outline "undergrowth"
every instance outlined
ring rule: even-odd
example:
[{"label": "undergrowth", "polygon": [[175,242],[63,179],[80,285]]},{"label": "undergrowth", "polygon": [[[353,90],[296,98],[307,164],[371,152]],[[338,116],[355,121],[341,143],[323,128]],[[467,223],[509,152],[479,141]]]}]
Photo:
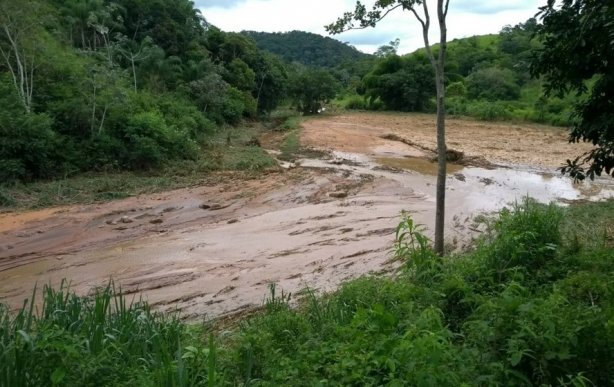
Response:
[{"label": "undergrowth", "polygon": [[278,166],[276,162],[265,150],[260,147],[257,139],[262,129],[253,123],[252,126],[220,129],[202,148],[197,159],[174,161],[160,168],[146,171],[103,171],[76,175],[50,181],[40,181],[29,183],[0,184],[0,209],[33,209],[53,206],[88,203],[120,199],[136,195],[153,193],[198,185],[204,182],[213,183],[224,178],[214,174],[222,171],[256,173]]},{"label": "undergrowth", "polygon": [[1,355],[0,374],[3,385],[91,385],[185,385],[318,386],[357,385],[428,386],[602,386],[614,384],[614,255],[612,249],[614,202],[583,205],[567,209],[525,201],[503,211],[472,252],[457,256],[437,257],[431,250],[422,229],[405,214],[398,230],[394,252],[403,265],[395,277],[370,276],[347,282],[333,294],[317,295],[308,289],[297,307],[290,307],[290,296],[274,286],[263,310],[240,323],[238,327],[213,334],[206,329],[184,326],[176,318],[153,314],[143,302],[129,305],[109,288],[86,300],[47,288],[41,314],[26,306],[16,317],[3,311],[0,320]]}]

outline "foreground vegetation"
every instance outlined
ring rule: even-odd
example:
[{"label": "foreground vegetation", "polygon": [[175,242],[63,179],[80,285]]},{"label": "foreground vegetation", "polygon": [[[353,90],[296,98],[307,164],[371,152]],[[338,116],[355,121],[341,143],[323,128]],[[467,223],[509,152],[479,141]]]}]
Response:
[{"label": "foreground vegetation", "polygon": [[614,380],[614,288],[611,279],[614,274],[614,202],[580,205],[566,209],[526,202],[502,211],[472,253],[439,258],[432,253],[418,227],[405,217],[399,228],[395,251],[404,264],[395,277],[368,276],[349,282],[330,295],[318,296],[307,290],[296,309],[289,306],[290,296],[272,289],[264,309],[230,329],[210,324],[196,326],[183,324],[176,316],[153,313],[144,301],[130,301],[111,285],[86,298],[76,297],[65,287],[56,291],[45,286],[42,305],[27,303],[18,315],[0,309],[0,385],[274,385],[409,385],[432,386],[486,385],[610,385]]}]

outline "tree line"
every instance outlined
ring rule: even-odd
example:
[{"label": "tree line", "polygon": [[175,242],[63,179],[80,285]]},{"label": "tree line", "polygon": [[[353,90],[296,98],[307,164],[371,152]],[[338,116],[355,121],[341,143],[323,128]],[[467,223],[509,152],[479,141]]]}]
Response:
[{"label": "tree line", "polygon": [[[0,182],[25,181],[61,177],[84,171],[94,171],[156,168],[174,160],[197,159],[201,145],[220,126],[231,125],[269,113],[288,97],[295,97],[303,111],[317,111],[320,106],[309,98],[331,99],[336,92],[337,81],[327,73],[302,67],[292,69],[277,56],[259,49],[252,38],[238,33],[227,33],[209,24],[191,0],[26,0],[22,1],[0,0],[0,140]],[[329,90],[309,90],[307,79],[316,76]]]},{"label": "tree line", "polygon": [[[297,32],[271,34],[250,32],[228,33],[210,25],[190,0],[26,0],[22,1],[0,0],[0,181],[26,181],[61,177],[85,171],[157,168],[171,161],[200,158],[199,149],[219,126],[232,125],[270,113],[281,103],[289,103],[302,113],[316,113],[333,98],[344,108],[435,112],[435,77],[426,51],[422,49],[406,56],[397,55],[398,40],[382,46],[374,56],[361,54],[349,45],[313,34]],[[544,11],[543,17],[503,28],[499,34],[449,41],[444,71],[447,113],[487,120],[513,119],[569,126],[584,123],[596,129],[588,136],[577,130],[572,138],[606,145],[612,142],[606,125],[612,120],[598,113],[595,120],[582,119],[581,104],[590,89],[595,97],[585,111],[608,111],[608,101],[598,95],[607,94],[611,70],[607,41],[612,34],[607,19],[613,8],[599,3],[593,8],[606,7],[587,29],[582,27],[583,11],[574,8],[585,1],[569,1],[560,13]],[[557,72],[557,51],[565,52],[565,58],[578,58],[573,52],[582,52],[586,62],[567,66],[570,74]],[[569,161],[568,171],[582,178],[582,160]],[[606,152],[595,153],[591,157],[611,161],[611,145]],[[571,86],[566,81],[572,72],[577,76]],[[590,176],[600,171],[596,169],[586,171]],[[440,47],[435,43],[433,50],[436,55]]]}]

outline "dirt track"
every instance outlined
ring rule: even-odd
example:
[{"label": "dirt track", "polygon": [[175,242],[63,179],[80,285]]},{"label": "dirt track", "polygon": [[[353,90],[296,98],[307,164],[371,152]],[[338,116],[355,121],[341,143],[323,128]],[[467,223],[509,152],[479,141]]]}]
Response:
[{"label": "dirt track", "polygon": [[[187,189],[99,204],[0,215],[0,300],[17,308],[36,282],[57,284],[64,278],[70,279],[78,292],[85,293],[92,287],[104,284],[111,276],[128,293],[142,292],[159,309],[181,309],[184,317],[193,319],[237,312],[260,304],[266,295],[268,283],[276,282],[285,291],[296,292],[308,286],[322,290],[334,289],[341,281],[366,273],[393,270],[395,266],[389,262],[394,230],[402,209],[409,210],[418,222],[431,226],[434,210],[434,178],[429,175],[429,152],[422,149],[434,146],[434,117],[425,115],[375,114],[353,114],[305,120],[301,141],[303,146],[330,151],[330,157],[301,160],[299,167],[265,175],[259,180],[230,180],[223,184]],[[529,194],[543,201],[610,197],[614,191],[610,181],[574,186],[568,180],[560,179],[552,168],[561,164],[562,159],[580,153],[581,148],[567,144],[565,132],[559,129],[449,120],[448,145],[470,156],[481,156],[496,164],[515,165],[519,167],[493,170],[458,166],[448,180],[448,239],[451,245],[461,247],[470,240],[473,231],[472,216],[481,211],[492,211],[521,196]],[[395,133],[416,143],[417,147],[380,138],[387,133]]]}]

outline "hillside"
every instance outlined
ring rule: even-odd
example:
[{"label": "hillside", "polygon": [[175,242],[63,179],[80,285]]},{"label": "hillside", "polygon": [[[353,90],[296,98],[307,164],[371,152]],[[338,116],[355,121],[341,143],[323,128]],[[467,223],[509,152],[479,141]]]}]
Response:
[{"label": "hillside", "polygon": [[[508,120],[538,122],[559,126],[568,126],[571,122],[571,110],[577,98],[572,94],[561,96],[545,96],[542,80],[530,77],[530,66],[532,55],[541,44],[534,37],[536,23],[532,18],[523,23],[505,27],[499,33],[451,40],[448,44],[445,69],[446,81],[446,108],[448,115],[469,116],[483,120]],[[403,56],[389,55],[375,60],[370,70],[366,72],[355,91],[360,96],[346,97],[341,104],[347,108],[358,109],[431,112],[435,110],[433,72],[425,51],[422,47],[412,53]],[[436,52],[440,46],[434,44],[433,48]]]},{"label": "hillside", "polygon": [[24,2],[0,1],[0,147],[0,183],[28,182],[94,171],[157,170],[176,162],[210,163],[201,150],[210,143],[217,126],[236,125],[244,119],[252,119],[275,108],[284,97],[287,78],[284,65],[275,56],[257,49],[254,42],[241,35],[222,31],[214,27],[205,28],[203,16],[189,0],[162,0],[151,3],[128,0],[69,2],[57,0],[30,0]]},{"label": "hillside", "polygon": [[273,33],[249,31],[244,31],[241,33],[252,38],[256,41],[259,49],[271,52],[280,56],[288,62],[297,62],[305,65],[328,68],[332,68],[349,61],[355,61],[367,58],[372,56],[361,52],[349,45],[329,37],[325,37],[312,33],[300,31],[295,31],[279,33]]}]

